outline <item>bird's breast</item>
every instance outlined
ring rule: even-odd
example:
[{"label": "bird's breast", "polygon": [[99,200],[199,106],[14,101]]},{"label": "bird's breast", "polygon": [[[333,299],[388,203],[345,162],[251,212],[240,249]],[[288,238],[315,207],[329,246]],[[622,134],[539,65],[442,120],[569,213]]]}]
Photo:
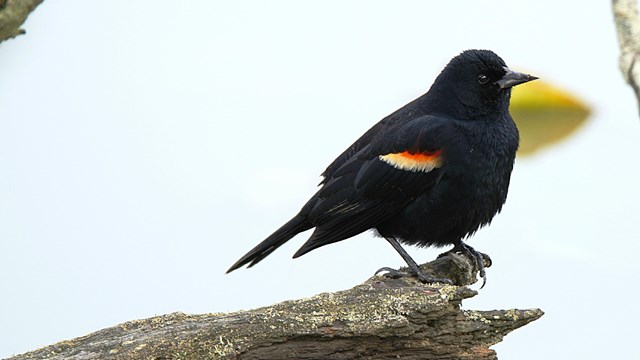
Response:
[{"label": "bird's breast", "polygon": [[443,174],[439,181],[422,194],[414,198],[402,211],[378,228],[379,233],[385,236],[394,236],[410,244],[442,246],[453,243],[473,233],[482,226],[488,224],[501,209],[506,200],[517,144],[517,132],[514,141],[513,136],[493,135],[482,138],[470,139],[463,145],[459,142],[454,151],[443,150],[439,157],[443,164],[441,170]]}]

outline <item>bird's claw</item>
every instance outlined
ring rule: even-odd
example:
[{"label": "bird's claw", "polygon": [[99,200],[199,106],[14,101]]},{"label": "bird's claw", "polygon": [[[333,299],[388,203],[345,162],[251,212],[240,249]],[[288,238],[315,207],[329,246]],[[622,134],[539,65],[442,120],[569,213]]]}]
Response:
[{"label": "bird's claw", "polygon": [[473,266],[478,272],[483,281],[481,286],[481,290],[485,286],[486,282],[486,274],[485,267],[489,267],[492,265],[492,261],[490,257],[486,254],[477,251],[472,247],[464,243],[460,243],[451,250],[446,252],[439,255],[438,258],[445,256],[451,253],[461,253],[469,257],[472,261]]},{"label": "bird's claw", "polygon": [[397,278],[408,275],[407,274],[398,270],[388,267],[382,267],[376,271],[374,275],[376,276],[380,274],[381,273],[386,272],[386,273],[382,275],[392,278]]},{"label": "bird's claw", "polygon": [[452,285],[454,283],[449,279],[443,278],[439,278],[431,277],[425,274],[421,271],[417,271],[414,269],[409,268],[409,271],[402,271],[388,267],[384,267],[379,269],[375,272],[375,276],[385,271],[384,277],[385,276],[395,279],[405,277],[414,277],[423,283],[441,283],[448,284]]}]

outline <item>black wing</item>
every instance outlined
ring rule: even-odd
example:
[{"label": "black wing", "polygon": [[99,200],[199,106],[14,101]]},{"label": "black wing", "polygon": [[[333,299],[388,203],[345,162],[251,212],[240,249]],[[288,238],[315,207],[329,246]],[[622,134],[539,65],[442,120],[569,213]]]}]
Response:
[{"label": "black wing", "polygon": [[451,120],[430,116],[424,116],[401,124],[390,124],[385,130],[372,135],[371,142],[361,146],[357,152],[345,160],[327,176],[323,186],[301,211],[316,228],[311,237],[293,257],[297,257],[318,247],[348,238],[375,227],[394,215],[416,197],[428,191],[440,178],[446,169],[446,147],[460,136]]}]

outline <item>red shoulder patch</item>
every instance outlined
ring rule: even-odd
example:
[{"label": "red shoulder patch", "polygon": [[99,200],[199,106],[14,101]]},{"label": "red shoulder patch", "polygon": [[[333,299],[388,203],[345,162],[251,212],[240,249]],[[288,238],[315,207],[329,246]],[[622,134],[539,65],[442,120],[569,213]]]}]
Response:
[{"label": "red shoulder patch", "polygon": [[396,153],[392,153],[378,156],[380,160],[398,169],[415,172],[419,171],[424,172],[428,172],[434,169],[442,166],[443,162],[440,149],[432,152],[420,152],[414,153],[407,151]]}]

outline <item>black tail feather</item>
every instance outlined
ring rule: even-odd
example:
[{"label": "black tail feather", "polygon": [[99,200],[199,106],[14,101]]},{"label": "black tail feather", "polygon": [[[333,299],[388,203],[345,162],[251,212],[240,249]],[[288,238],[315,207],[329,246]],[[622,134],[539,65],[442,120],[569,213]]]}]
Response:
[{"label": "black tail feather", "polygon": [[376,206],[375,202],[364,204],[359,210],[350,216],[338,217],[317,227],[311,236],[293,256],[294,259],[322,246],[344,240],[357,235],[371,228],[370,224],[379,222],[389,214],[395,212],[396,207],[403,205],[403,203],[388,203],[386,207]]},{"label": "black tail feather", "polygon": [[306,218],[299,215],[297,215],[256,246],[241,258],[226,271],[228,273],[248,264],[247,267],[251,267],[259,262],[289,240],[299,233],[314,227],[307,220]]}]

